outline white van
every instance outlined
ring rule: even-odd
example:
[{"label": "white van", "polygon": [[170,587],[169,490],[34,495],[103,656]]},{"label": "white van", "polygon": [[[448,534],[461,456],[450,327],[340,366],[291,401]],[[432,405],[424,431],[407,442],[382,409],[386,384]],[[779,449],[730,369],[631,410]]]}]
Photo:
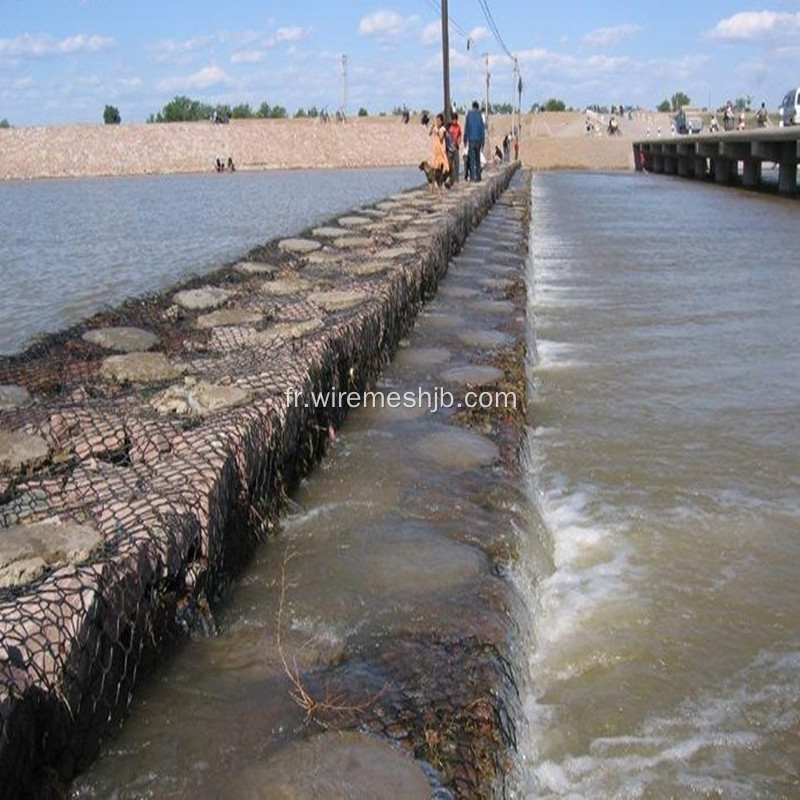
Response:
[{"label": "white van", "polygon": [[800,88],[792,88],[784,97],[779,107],[780,117],[779,125],[782,127],[791,125],[800,124]]}]

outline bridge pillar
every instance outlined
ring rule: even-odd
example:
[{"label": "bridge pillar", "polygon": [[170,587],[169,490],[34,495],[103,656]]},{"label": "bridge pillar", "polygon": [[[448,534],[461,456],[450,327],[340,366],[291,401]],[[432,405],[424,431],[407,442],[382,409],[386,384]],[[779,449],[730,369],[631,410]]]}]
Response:
[{"label": "bridge pillar", "polygon": [[708,171],[708,167],[707,158],[700,156],[695,156],[694,161],[694,177],[699,178],[703,178],[707,177]]},{"label": "bridge pillar", "polygon": [[727,158],[720,158],[713,159],[715,182],[719,184],[727,184],[731,183],[735,171],[734,167],[739,163]]},{"label": "bridge pillar", "polygon": [[757,188],[761,182],[762,170],[762,163],[761,159],[749,158],[744,160],[743,165],[743,186],[749,188]]},{"label": "bridge pillar", "polygon": [[797,182],[798,152],[800,148],[800,143],[796,142],[789,142],[781,145],[780,149],[779,166],[779,193],[785,195],[791,195],[797,193],[798,186]]}]

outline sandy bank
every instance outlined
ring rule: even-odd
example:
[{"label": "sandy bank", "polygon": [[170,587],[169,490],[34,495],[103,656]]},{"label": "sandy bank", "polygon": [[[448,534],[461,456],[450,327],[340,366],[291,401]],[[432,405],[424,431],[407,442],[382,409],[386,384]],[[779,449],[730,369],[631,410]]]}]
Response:
[{"label": "sandy bank", "polygon": [[[182,173],[211,171],[216,157],[232,158],[238,169],[276,169],[411,166],[430,156],[431,143],[426,130],[416,119],[405,125],[396,117],[351,118],[345,124],[304,119],[266,120],[236,120],[224,126],[208,122],[161,124],[88,125],[0,129],[0,179],[11,180],[41,178]],[[586,136],[584,114],[574,112],[523,115],[520,155],[523,165],[538,169],[573,169],[616,170],[633,168],[631,139],[643,136],[652,121],[643,117],[624,122],[621,137]],[[512,129],[510,116],[491,117],[489,151]]]}]

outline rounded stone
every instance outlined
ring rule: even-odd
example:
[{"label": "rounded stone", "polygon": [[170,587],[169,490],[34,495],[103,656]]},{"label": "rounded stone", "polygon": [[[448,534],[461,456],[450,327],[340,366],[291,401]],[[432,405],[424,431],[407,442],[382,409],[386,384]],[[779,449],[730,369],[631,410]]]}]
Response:
[{"label": "rounded stone", "polygon": [[495,348],[509,345],[513,341],[510,336],[501,332],[489,330],[470,330],[462,331],[459,335],[459,339],[465,344],[472,347],[487,348]]},{"label": "rounded stone", "polygon": [[341,217],[337,220],[339,224],[345,227],[359,227],[371,223],[372,219],[367,216],[361,216],[349,215]]},{"label": "rounded stone", "polygon": [[375,258],[390,260],[414,256],[416,255],[416,251],[412,247],[397,247],[380,250],[375,253]]},{"label": "rounded stone", "polygon": [[32,398],[29,392],[23,387],[13,384],[0,385],[0,411],[24,406],[32,403]]},{"label": "rounded stone", "polygon": [[54,520],[24,525],[14,525],[4,530],[0,539],[0,589],[23,585],[38,577],[48,568],[58,568],[87,560],[103,546],[103,540],[99,532],[90,526]]},{"label": "rounded stone", "polygon": [[347,272],[354,275],[365,276],[372,275],[386,271],[391,266],[387,263],[372,261],[360,263],[349,263],[344,266]]},{"label": "rounded stone", "polygon": [[317,237],[330,238],[336,238],[350,236],[353,232],[345,227],[324,226],[312,229],[312,234]]},{"label": "rounded stone", "polygon": [[284,339],[298,339],[322,327],[322,322],[318,317],[299,321],[274,324],[265,330],[250,333],[246,340],[247,346],[262,346],[271,344],[277,340]]},{"label": "rounded stone", "polygon": [[107,327],[88,331],[81,336],[84,341],[94,344],[106,349],[124,353],[143,352],[148,351],[158,343],[158,337],[149,331],[133,327]]},{"label": "rounded stone", "polygon": [[173,302],[178,305],[188,310],[208,310],[216,308],[222,305],[235,295],[233,292],[217,287],[208,286],[195,289],[179,291],[173,297]]},{"label": "rounded stone", "polygon": [[490,465],[499,459],[499,449],[490,439],[470,431],[453,428],[455,429],[434,433],[417,446],[421,454],[439,466],[444,468],[465,469],[476,468]]},{"label": "rounded stone", "polygon": [[332,243],[336,247],[340,249],[353,249],[370,247],[373,243],[372,239],[368,237],[358,236],[347,236],[334,239]]},{"label": "rounded stone", "polygon": [[234,270],[241,274],[250,276],[263,275],[273,275],[277,270],[276,266],[265,263],[244,261],[235,265]]},{"label": "rounded stone", "polygon": [[222,309],[200,316],[196,322],[196,326],[202,329],[231,326],[250,325],[260,322],[263,318],[263,314],[257,311],[241,309]]},{"label": "rounded stone", "polygon": [[423,348],[413,347],[398,351],[394,361],[401,365],[427,367],[440,365],[450,360],[451,356],[450,351],[445,348]]},{"label": "rounded stone", "polygon": [[290,238],[279,241],[278,247],[283,251],[291,253],[300,254],[312,252],[321,248],[320,242],[313,240],[301,238]]},{"label": "rounded stone", "polygon": [[14,473],[34,469],[46,462],[49,457],[50,452],[48,444],[42,437],[19,430],[8,431],[0,429],[0,474]]},{"label": "rounded stone", "polygon": [[337,311],[357,305],[365,301],[368,297],[365,293],[358,291],[328,291],[324,292],[316,292],[309,294],[308,300],[320,306],[327,311]]},{"label": "rounded stone", "polygon": [[100,376],[106,380],[118,382],[149,383],[175,379],[180,376],[180,372],[163,353],[133,353],[122,355],[110,356],[103,361],[100,368]]},{"label": "rounded stone", "polygon": [[232,796],[246,800],[269,798],[273,800],[299,800],[303,798],[325,798],[329,800],[363,799],[378,800],[428,800],[432,794],[429,783],[420,766],[406,753],[388,744],[356,732],[343,731],[319,734],[304,742],[291,743],[262,763],[239,770],[229,786]]},{"label": "rounded stone", "polygon": [[311,282],[301,278],[287,278],[271,281],[267,281],[261,284],[259,291],[264,294],[269,295],[281,295],[301,293],[307,290],[312,286]]},{"label": "rounded stone", "polygon": [[251,394],[248,390],[233,386],[225,386],[202,381],[195,383],[189,383],[171,386],[152,401],[151,405],[161,414],[176,414],[180,416],[206,416],[220,410],[241,405],[250,400]]},{"label": "rounded stone", "polygon": [[481,386],[495,384],[502,380],[504,375],[503,371],[495,367],[487,365],[468,365],[449,368],[440,375],[445,382]]}]

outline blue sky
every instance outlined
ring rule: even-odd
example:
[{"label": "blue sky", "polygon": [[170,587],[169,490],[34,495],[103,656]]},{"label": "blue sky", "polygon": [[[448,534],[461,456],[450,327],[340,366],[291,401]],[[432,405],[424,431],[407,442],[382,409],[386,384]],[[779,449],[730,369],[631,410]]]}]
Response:
[{"label": "blue sky", "polygon": [[[237,0],[0,0],[0,116],[15,126],[101,122],[105,104],[117,106],[124,122],[143,122],[178,94],[212,104],[283,105],[292,116],[298,108],[325,107],[334,112],[346,100],[349,115],[364,107],[372,115],[405,104],[412,109],[439,109],[442,104],[441,14],[439,0],[307,0],[300,2]],[[750,97],[775,109],[788,87],[800,85],[800,0],[668,0],[560,0],[551,3],[527,0],[449,0],[451,95],[461,105],[484,95],[487,53],[492,103],[515,100],[513,62],[508,53],[517,58],[523,81],[522,108],[527,111],[534,102],[557,96],[573,107],[626,103],[651,108],[677,91],[684,91],[697,105],[722,105],[727,98]]]}]

